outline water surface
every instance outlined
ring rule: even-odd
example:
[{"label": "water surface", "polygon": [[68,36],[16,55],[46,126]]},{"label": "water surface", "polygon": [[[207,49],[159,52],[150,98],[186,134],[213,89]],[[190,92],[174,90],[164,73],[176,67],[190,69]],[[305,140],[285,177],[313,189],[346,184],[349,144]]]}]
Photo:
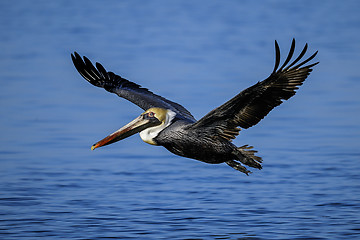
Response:
[{"label": "water surface", "polygon": [[[2,12],[0,16],[0,108],[0,239],[7,239],[307,239],[355,239],[360,237],[360,145],[360,97],[360,75],[358,69],[360,58],[359,1],[335,1],[265,1],[260,4],[253,1],[150,1],[146,2],[124,1],[89,2],[85,1],[19,1],[15,4],[3,1],[0,5]],[[264,160],[264,168],[248,177],[230,168],[226,164],[210,165],[176,156],[159,147],[147,145],[136,136],[92,152],[90,146],[140,114],[142,110],[126,101],[90,85],[74,70],[69,54],[75,51],[103,64],[107,69],[115,72],[187,107],[198,119],[209,111],[223,103],[243,89],[267,77],[274,67],[274,40],[277,39],[285,56],[294,36],[299,50],[308,41],[310,53],[319,50],[317,59],[321,62],[301,88],[296,96],[273,111],[255,127],[242,131],[235,144],[253,144]]]}]

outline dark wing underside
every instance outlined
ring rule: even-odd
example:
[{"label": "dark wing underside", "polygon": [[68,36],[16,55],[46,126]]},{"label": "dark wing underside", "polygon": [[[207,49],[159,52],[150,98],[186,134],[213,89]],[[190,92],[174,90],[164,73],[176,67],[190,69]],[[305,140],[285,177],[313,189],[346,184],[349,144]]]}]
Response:
[{"label": "dark wing underside", "polygon": [[244,90],[227,102],[219,107],[213,110],[191,126],[194,130],[198,128],[205,128],[211,137],[221,137],[229,140],[234,139],[240,130],[238,127],[248,128],[256,124],[262,119],[275,107],[281,104],[283,100],[287,100],[295,94],[298,88],[312,71],[312,67],[319,63],[318,62],[308,65],[304,65],[316,57],[317,51],[308,58],[299,63],[307,51],[307,43],[299,56],[293,62],[289,64],[295,49],[295,40],[293,39],[289,53],[286,59],[280,68],[278,68],[280,63],[280,50],[277,41],[275,41],[276,58],[274,70],[268,78]]},{"label": "dark wing underside", "polygon": [[117,75],[112,72],[107,72],[104,68],[100,63],[96,63],[96,69],[93,65],[89,59],[84,56],[82,60],[81,56],[75,52],[71,54],[72,60],[77,70],[87,81],[95,86],[103,88],[108,91],[128,100],[137,105],[141,108],[145,110],[154,107],[169,109],[173,111],[178,115],[190,120],[195,121],[194,117],[193,117],[189,111],[179,104],[173,102],[153,93],[147,89],[143,88],[139,85],[123,78]]}]

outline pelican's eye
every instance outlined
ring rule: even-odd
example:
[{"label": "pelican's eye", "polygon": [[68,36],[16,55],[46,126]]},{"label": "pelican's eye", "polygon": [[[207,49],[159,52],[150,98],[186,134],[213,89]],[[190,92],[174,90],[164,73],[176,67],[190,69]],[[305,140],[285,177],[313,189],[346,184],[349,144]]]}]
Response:
[{"label": "pelican's eye", "polygon": [[155,114],[152,112],[150,112],[146,115],[148,115],[148,117],[154,117]]}]

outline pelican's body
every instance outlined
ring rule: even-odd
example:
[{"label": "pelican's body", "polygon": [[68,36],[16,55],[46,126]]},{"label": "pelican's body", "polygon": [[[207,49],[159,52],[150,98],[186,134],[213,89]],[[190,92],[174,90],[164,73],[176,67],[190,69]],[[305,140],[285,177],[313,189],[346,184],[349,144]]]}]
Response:
[{"label": "pelican's body", "polygon": [[86,57],[82,58],[75,52],[72,59],[76,68],[83,77],[92,84],[114,93],[136,104],[147,111],[131,122],[92,146],[93,149],[118,141],[139,132],[143,141],[150,144],[162,146],[174,154],[208,163],[226,163],[235,169],[248,174],[249,172],[241,163],[251,167],[261,169],[262,158],[254,155],[255,151],[249,146],[236,147],[231,141],[238,135],[240,128],[248,128],[256,124],[274,108],[294,95],[296,90],[303,82],[317,63],[303,66],[314,58],[317,52],[302,62],[294,66],[306,54],[307,44],[295,60],[291,64],[287,65],[291,59],[295,48],[295,40],[293,40],[288,56],[279,69],[280,57],[280,50],[275,40],[276,54],[276,60],[274,70],[268,78],[244,90],[224,104],[210,112],[198,121],[182,106],[153,93],[146,89],[111,72],[107,72],[100,63],[96,63],[96,69]]},{"label": "pelican's body", "polygon": [[190,158],[202,161],[208,163],[222,163],[235,158],[232,156],[232,152],[236,150],[236,146],[229,141],[224,139],[206,139],[206,134],[203,133],[203,131],[197,131],[192,128],[192,125],[196,122],[185,120],[177,120],[172,124],[166,128],[162,131],[153,139],[157,145],[164,146],[168,150],[173,153],[181,156]]}]

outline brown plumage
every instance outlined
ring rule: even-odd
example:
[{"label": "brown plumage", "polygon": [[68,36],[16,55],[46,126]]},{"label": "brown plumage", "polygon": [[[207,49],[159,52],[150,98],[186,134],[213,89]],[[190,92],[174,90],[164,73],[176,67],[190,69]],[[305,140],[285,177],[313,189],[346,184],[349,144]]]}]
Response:
[{"label": "brown plumage", "polygon": [[277,41],[275,41],[276,55],[276,60],[274,69],[271,75],[266,79],[244,90],[227,102],[210,112],[194,124],[192,128],[206,127],[213,126],[219,136],[227,138],[235,138],[239,131],[238,126],[245,129],[255,125],[262,119],[275,107],[281,104],[283,100],[287,100],[295,94],[297,89],[301,85],[312,70],[311,67],[315,66],[318,62],[306,66],[302,66],[316,57],[317,51],[307,59],[299,64],[295,65],[303,57],[309,45],[306,44],[299,56],[293,62],[287,66],[293,55],[295,48],[295,40],[293,39],[288,56],[282,66],[278,69],[280,62],[280,51]]},{"label": "brown plumage", "polygon": [[255,155],[256,151],[252,150],[252,146],[245,145],[237,148],[231,141],[239,134],[240,128],[246,129],[257,124],[262,119],[275,107],[293,96],[318,62],[307,65],[306,64],[316,57],[316,52],[300,63],[308,48],[307,43],[296,59],[290,63],[295,49],[295,40],[293,39],[288,56],[280,68],[280,48],[275,40],[276,57],[274,70],[268,78],[246,89],[219,107],[211,111],[197,122],[189,111],[182,106],[153,93],[137,84],[129,81],[111,72],[107,72],[101,64],[96,63],[96,69],[86,57],[82,58],[76,52],[71,56],[76,68],[85,79],[92,84],[113,93],[130,101],[147,111],[142,114],[132,122],[92,146],[92,149],[118,141],[139,131],[142,139],[147,143],[163,146],[170,151],[178,155],[199,160],[208,163],[220,163],[225,162],[235,169],[248,174],[249,172],[241,163],[251,167],[261,169],[262,159]]}]

